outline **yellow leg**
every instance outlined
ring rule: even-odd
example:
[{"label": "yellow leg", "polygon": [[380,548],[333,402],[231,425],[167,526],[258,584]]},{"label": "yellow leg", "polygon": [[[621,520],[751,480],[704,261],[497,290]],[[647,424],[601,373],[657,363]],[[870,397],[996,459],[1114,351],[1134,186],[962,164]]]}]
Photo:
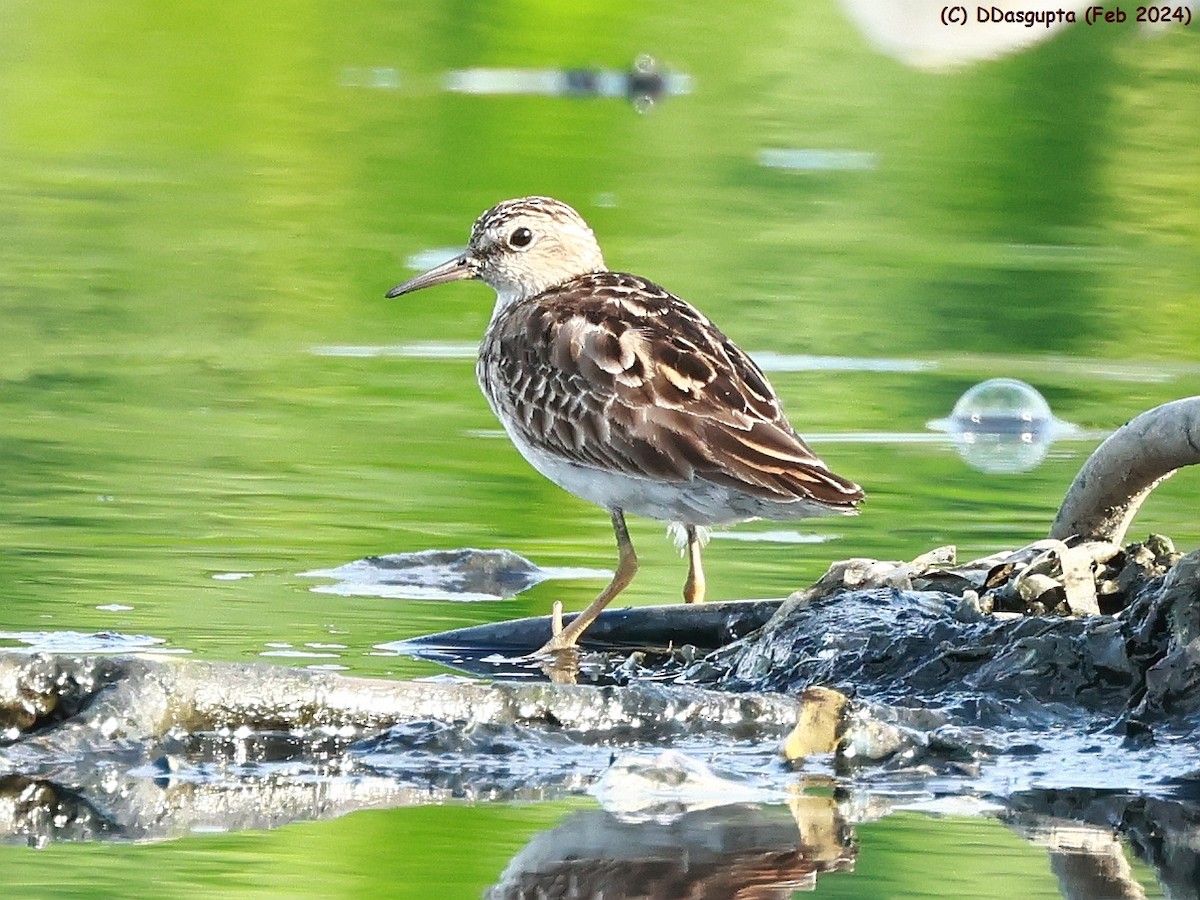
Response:
[{"label": "yellow leg", "polygon": [[618,567],[610,583],[585,610],[573,619],[569,624],[554,632],[550,640],[540,649],[539,653],[550,653],[575,646],[580,636],[599,614],[632,580],[638,569],[638,561],[629,536],[622,511],[616,508],[612,513],[612,521],[619,553]]},{"label": "yellow leg", "polygon": [[701,546],[695,526],[686,526],[687,548],[689,560],[689,569],[683,592],[685,603],[701,603],[705,601],[706,586],[701,557]]}]

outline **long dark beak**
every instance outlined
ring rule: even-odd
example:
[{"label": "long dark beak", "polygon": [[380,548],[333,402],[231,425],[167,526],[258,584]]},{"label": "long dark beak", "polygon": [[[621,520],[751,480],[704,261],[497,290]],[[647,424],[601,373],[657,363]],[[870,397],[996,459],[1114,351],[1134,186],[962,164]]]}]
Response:
[{"label": "long dark beak", "polygon": [[409,280],[397,285],[387,292],[386,298],[395,298],[425,288],[455,281],[479,278],[479,264],[467,251]]}]

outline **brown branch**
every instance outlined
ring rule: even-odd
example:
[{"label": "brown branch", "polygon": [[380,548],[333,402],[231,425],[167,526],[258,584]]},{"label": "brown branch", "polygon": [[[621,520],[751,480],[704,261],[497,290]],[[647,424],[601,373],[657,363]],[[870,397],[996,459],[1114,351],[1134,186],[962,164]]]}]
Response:
[{"label": "brown branch", "polygon": [[1154,488],[1180,468],[1200,462],[1200,395],[1167,403],[1141,414],[1117,430],[1097,448],[1083,466],[1066,494],[1048,536],[1061,541],[1075,536],[1120,544],[1142,503]]}]

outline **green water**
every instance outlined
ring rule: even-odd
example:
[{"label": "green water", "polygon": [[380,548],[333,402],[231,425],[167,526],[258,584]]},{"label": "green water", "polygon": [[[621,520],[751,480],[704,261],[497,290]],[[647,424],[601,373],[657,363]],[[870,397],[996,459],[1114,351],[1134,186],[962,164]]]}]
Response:
[{"label": "green water", "polygon": [[[592,580],[549,582],[505,603],[440,604],[318,594],[300,573],[379,553],[471,546],[511,548],[542,565],[610,567],[614,551],[607,516],[540,479],[501,438],[462,356],[332,355],[317,348],[475,343],[493,301],[482,285],[459,285],[385,302],[411,254],[464,243],[473,216],[501,198],[541,192],[571,201],[594,226],[611,266],[647,275],[697,304],[748,352],[924,362],[905,371],[806,370],[771,373],[793,423],[836,470],[864,484],[870,501],[859,519],[802,523],[826,544],[714,541],[706,557],[712,598],[780,596],[811,581],[836,557],[904,558],[953,542],[965,559],[1041,536],[1094,439],[1058,443],[1035,471],[999,477],[967,468],[949,445],[910,440],[973,383],[1000,374],[1033,382],[1063,420],[1106,431],[1152,405],[1200,392],[1200,57],[1195,26],[1151,36],[1132,28],[1077,28],[1029,51],[948,74],[920,73],[874,52],[833,3],[729,5],[613,2],[594,10],[548,4],[335,6],[8,0],[0,37],[0,630],[143,633],[202,658],[342,666],[351,673],[411,677],[441,670],[373,651],[377,644],[433,630],[585,605],[600,585]],[[448,806],[367,813],[260,834],[203,836],[153,847],[0,848],[0,891],[7,896],[430,896],[478,896],[531,835],[553,825],[571,806]],[[994,823],[907,817],[862,827],[859,873],[826,877],[817,888],[850,896],[1056,894],[1044,854]],[[621,99],[458,95],[442,89],[446,71],[472,67],[625,67],[642,51],[692,78],[692,93],[664,98],[646,115]],[[1185,550],[1200,545],[1200,479],[1186,472],[1151,497],[1133,532],[1165,531]],[[678,598],[683,567],[655,522],[630,521],[643,569],[623,599],[643,605]],[[760,151],[789,147],[871,154],[869,168],[796,172],[760,166]],[[275,649],[325,656],[262,656]],[[937,865],[919,862],[936,842]]]}]

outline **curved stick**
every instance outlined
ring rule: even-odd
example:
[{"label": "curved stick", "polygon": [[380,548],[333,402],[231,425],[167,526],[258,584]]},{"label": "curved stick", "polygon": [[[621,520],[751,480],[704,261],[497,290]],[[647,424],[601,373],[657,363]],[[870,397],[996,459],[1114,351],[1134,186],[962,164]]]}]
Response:
[{"label": "curved stick", "polygon": [[1121,543],[1141,504],[1154,488],[1181,467],[1200,463],[1200,395],[1164,404],[1141,414],[1117,430],[1097,448],[1083,466],[1065,496],[1048,536],[1061,541],[1077,535],[1087,539]]}]

